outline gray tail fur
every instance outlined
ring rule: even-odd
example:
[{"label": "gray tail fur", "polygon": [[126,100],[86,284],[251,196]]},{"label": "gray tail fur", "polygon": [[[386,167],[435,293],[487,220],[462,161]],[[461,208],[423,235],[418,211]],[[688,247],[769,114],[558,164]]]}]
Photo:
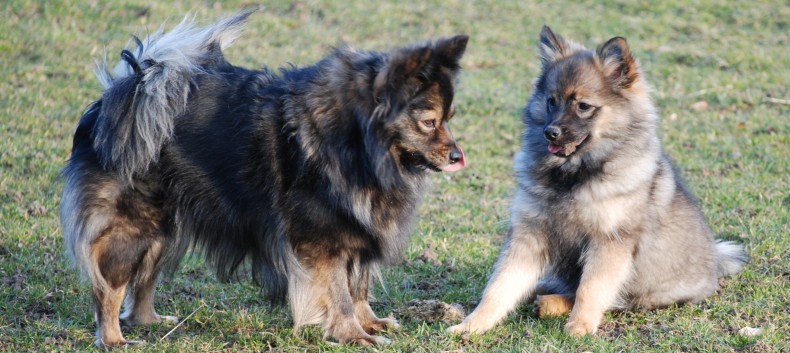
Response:
[{"label": "gray tail fur", "polygon": [[205,27],[197,27],[189,17],[165,34],[161,28],[142,41],[135,37],[136,49],[133,53],[128,48],[122,51],[121,60],[110,74],[106,60],[97,64],[96,75],[106,89],[102,98],[101,110],[93,132],[93,146],[104,169],[117,171],[124,180],[130,183],[135,175],[145,173],[151,165],[157,162],[163,145],[171,139],[176,119],[185,112],[190,92],[194,84],[194,75],[219,62],[224,62],[221,51],[240,35],[243,23],[253,11],[247,11],[220,21],[213,25]]},{"label": "gray tail fur", "polygon": [[719,278],[724,277],[740,272],[748,261],[748,257],[742,245],[733,242],[720,240],[716,242],[715,246],[717,257],[717,269]]}]

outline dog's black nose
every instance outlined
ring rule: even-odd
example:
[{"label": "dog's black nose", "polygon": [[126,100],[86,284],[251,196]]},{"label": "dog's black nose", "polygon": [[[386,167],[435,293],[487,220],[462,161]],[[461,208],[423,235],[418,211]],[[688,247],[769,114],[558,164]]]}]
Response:
[{"label": "dog's black nose", "polygon": [[552,125],[545,127],[544,130],[544,134],[545,138],[549,141],[553,141],[557,139],[561,136],[562,133],[560,128],[556,126]]},{"label": "dog's black nose", "polygon": [[450,162],[452,164],[460,161],[463,157],[463,155],[459,150],[455,149],[453,150],[452,150],[449,156]]}]

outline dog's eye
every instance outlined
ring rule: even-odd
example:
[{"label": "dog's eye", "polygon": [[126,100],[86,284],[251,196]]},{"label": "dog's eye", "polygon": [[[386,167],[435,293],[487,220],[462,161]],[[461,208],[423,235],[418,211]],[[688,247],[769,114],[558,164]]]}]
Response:
[{"label": "dog's eye", "polygon": [[430,129],[436,128],[435,127],[435,121],[433,120],[425,120],[421,121],[424,126]]},{"label": "dog's eye", "polygon": [[592,109],[594,107],[591,105],[583,102],[579,102],[577,106],[580,111],[582,112],[586,112]]}]

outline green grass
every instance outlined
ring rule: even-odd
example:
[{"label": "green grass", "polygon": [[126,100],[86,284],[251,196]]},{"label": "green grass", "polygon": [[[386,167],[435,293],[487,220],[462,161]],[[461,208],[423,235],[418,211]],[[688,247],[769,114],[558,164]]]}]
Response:
[{"label": "green grass", "polygon": [[[712,351],[790,351],[790,237],[790,156],[790,105],[769,102],[766,97],[790,99],[790,8],[785,1],[665,1],[650,5],[634,0],[590,2],[564,1],[547,3],[492,1],[424,1],[402,4],[348,3],[344,1],[271,1],[249,21],[247,33],[226,53],[234,63],[252,67],[309,64],[322,57],[333,45],[348,43],[362,48],[385,49],[437,36],[465,33],[472,35],[466,57],[453,128],[469,157],[470,167],[455,174],[434,174],[435,188],[422,205],[420,222],[402,264],[385,270],[386,291],[378,289],[374,309],[380,314],[394,313],[411,298],[436,299],[473,308],[481,294],[506,232],[513,185],[511,160],[520,143],[520,114],[538,70],[536,38],[542,24],[548,24],[561,34],[592,47],[615,35],[626,36],[655,89],[653,95],[663,117],[662,136],[667,149],[698,196],[716,234],[744,243],[752,259],[744,272],[724,281],[723,291],[701,304],[673,307],[658,311],[609,313],[598,335],[580,339],[568,337],[562,330],[565,319],[538,321],[531,305],[524,305],[490,333],[468,338],[447,336],[444,323],[429,324],[402,318],[403,329],[384,334],[394,340],[393,345],[366,350],[397,351],[533,351]],[[245,1],[114,2],[6,0],[0,8],[0,215],[0,351],[91,351],[94,326],[88,289],[65,259],[57,211],[63,184],[57,176],[69,154],[72,134],[83,109],[102,92],[91,70],[106,49],[113,61],[132,34],[145,35],[167,20],[170,27],[192,9],[203,24],[252,4]],[[159,286],[157,307],[160,312],[189,318],[169,336],[170,326],[154,326],[124,332],[128,338],[150,341],[138,351],[357,351],[357,347],[332,346],[322,340],[319,328],[309,328],[294,336],[287,309],[269,307],[258,289],[245,280],[220,285],[198,258],[188,260],[175,277]],[[426,247],[438,252],[441,266],[416,261]],[[765,328],[764,335],[753,338],[739,336],[738,329],[749,326]],[[708,102],[708,109],[697,111],[689,107],[698,100]]]}]

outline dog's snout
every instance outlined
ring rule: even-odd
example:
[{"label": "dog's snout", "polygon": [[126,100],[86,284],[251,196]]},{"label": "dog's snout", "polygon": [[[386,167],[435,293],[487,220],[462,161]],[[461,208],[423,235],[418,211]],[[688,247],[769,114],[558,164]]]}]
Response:
[{"label": "dog's snout", "polygon": [[454,163],[461,161],[463,158],[463,154],[457,148],[453,148],[450,153],[449,155],[449,159],[451,164]]},{"label": "dog's snout", "polygon": [[549,141],[553,141],[557,139],[562,135],[562,131],[561,130],[558,126],[551,125],[544,128],[544,134],[545,138]]},{"label": "dog's snout", "polygon": [[463,156],[462,154],[461,156],[461,152],[457,151],[453,151],[451,152],[450,153],[450,163],[455,163],[459,161],[460,161]]}]

